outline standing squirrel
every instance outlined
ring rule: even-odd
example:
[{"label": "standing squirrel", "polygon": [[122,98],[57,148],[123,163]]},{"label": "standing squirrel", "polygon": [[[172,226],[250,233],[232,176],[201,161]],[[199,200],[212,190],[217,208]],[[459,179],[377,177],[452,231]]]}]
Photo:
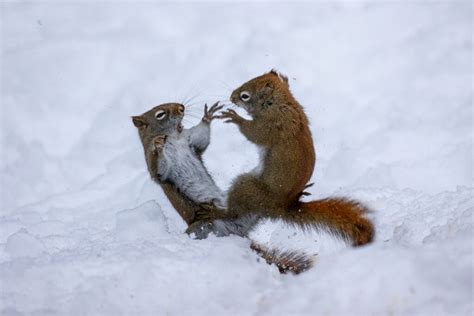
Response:
[{"label": "standing squirrel", "polygon": [[[363,215],[369,210],[360,203],[344,198],[329,198],[306,203],[300,200],[313,172],[316,157],[308,120],[301,105],[297,102],[290,91],[287,77],[273,70],[245,83],[231,93],[231,101],[238,106],[244,108],[253,120],[244,119],[232,110],[225,111],[219,117],[227,123],[233,123],[237,125],[244,136],[260,148],[260,165],[252,171],[241,175],[236,178],[228,191],[227,212],[209,212],[200,217],[200,221],[193,224],[187,231],[199,232],[199,237],[205,237],[211,230],[218,234],[232,233],[236,220],[253,214],[260,218],[281,219],[287,223],[305,229],[323,229],[348,241],[354,246],[363,245],[372,241],[374,234],[373,224]],[[253,222],[247,221],[248,225],[255,225],[258,220]],[[202,226],[206,221],[213,225]],[[208,230],[202,229],[208,226]]]},{"label": "standing squirrel", "polygon": [[[160,184],[171,203],[189,226],[193,223],[197,214],[207,213],[211,209],[217,213],[223,213],[226,206],[225,195],[217,186],[208,172],[203,163],[201,156],[208,146],[210,141],[210,123],[217,116],[213,115],[224,107],[216,103],[209,110],[205,104],[204,117],[199,124],[189,129],[184,129],[181,122],[184,116],[185,107],[177,103],[167,103],[155,107],[141,115],[132,117],[134,125],[138,128],[140,139],[144,148],[145,158],[149,172],[153,180]],[[268,249],[252,241],[251,249],[255,251],[270,264],[274,262],[282,273],[290,272],[297,273],[303,272],[312,266],[312,259],[304,254],[291,251],[281,251],[277,249]],[[227,227],[232,227],[232,232],[242,236],[247,235],[239,231],[239,227],[250,227],[248,221],[255,222],[255,216],[251,215],[247,217],[243,216],[238,220],[228,223]]]}]

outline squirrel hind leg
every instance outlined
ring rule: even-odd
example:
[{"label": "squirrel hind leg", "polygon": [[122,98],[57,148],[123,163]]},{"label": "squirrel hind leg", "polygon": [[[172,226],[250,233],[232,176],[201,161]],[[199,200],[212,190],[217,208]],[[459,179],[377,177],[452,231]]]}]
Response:
[{"label": "squirrel hind leg", "polygon": [[267,188],[265,184],[255,175],[247,173],[240,176],[235,180],[229,191],[227,200],[228,208],[231,212],[241,215],[250,213],[271,216],[271,214],[264,214],[276,208],[277,203],[276,198]]}]

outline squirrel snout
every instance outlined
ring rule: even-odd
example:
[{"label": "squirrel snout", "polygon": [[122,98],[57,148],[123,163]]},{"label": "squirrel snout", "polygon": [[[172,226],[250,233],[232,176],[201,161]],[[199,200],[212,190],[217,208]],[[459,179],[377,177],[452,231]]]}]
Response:
[{"label": "squirrel snout", "polygon": [[179,108],[177,109],[174,111],[173,110],[173,115],[177,117],[182,118],[184,117],[184,109]]},{"label": "squirrel snout", "polygon": [[237,103],[239,100],[238,95],[235,91],[231,94],[230,99],[230,100],[233,104],[237,104]]}]

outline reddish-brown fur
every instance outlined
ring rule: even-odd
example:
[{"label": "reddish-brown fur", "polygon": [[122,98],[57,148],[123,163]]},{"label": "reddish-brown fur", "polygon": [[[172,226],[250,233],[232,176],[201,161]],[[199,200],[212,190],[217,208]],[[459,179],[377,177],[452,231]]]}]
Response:
[{"label": "reddish-brown fur", "polygon": [[[351,241],[354,246],[365,244],[373,240],[374,232],[372,223],[362,216],[368,209],[359,203],[342,198],[327,199],[306,203],[298,201],[313,172],[316,157],[308,120],[301,105],[297,102],[290,91],[287,78],[272,70],[272,71],[249,81],[234,91],[231,96],[231,101],[247,110],[253,119],[245,120],[232,110],[223,113],[220,117],[238,125],[241,132],[250,141],[264,148],[267,153],[263,162],[263,170],[261,174],[248,173],[237,177],[229,191],[228,201],[229,217],[236,217],[251,213],[255,213],[267,218],[281,219],[290,224],[305,228],[324,229]],[[241,95],[250,95],[249,100],[245,101]]]}]

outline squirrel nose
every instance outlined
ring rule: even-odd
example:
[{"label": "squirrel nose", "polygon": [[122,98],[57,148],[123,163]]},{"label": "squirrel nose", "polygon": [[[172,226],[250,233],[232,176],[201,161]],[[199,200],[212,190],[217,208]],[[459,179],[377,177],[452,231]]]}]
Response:
[{"label": "squirrel nose", "polygon": [[233,92],[230,97],[231,102],[235,104],[238,102],[237,93],[235,92]]}]

